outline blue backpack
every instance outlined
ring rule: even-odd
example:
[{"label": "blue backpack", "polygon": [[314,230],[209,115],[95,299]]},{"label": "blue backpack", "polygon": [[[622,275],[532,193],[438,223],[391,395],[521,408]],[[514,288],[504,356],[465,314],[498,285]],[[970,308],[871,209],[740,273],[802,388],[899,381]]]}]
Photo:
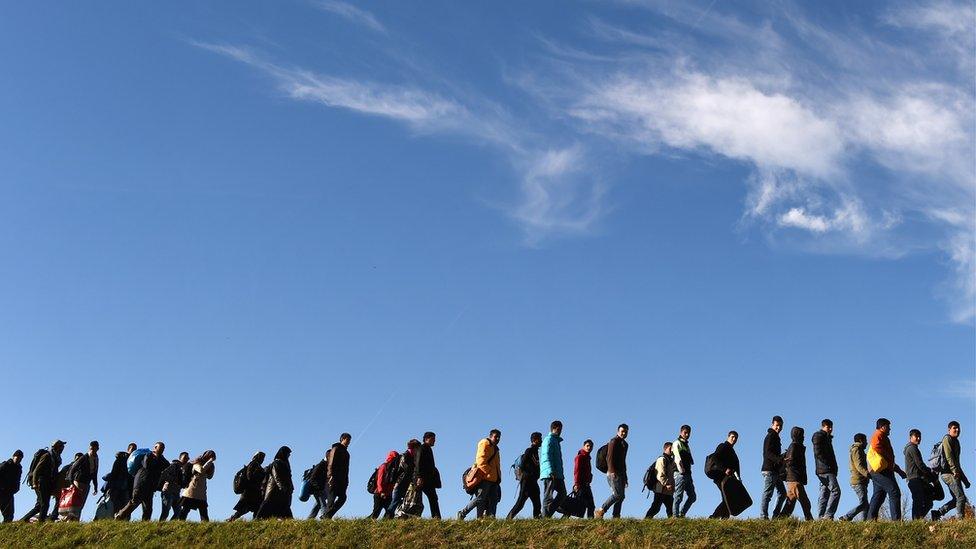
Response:
[{"label": "blue backpack", "polygon": [[934,445],[928,461],[929,468],[934,472],[939,473],[948,472],[948,462],[942,447],[942,442],[941,440]]},{"label": "blue backpack", "polygon": [[127,469],[130,476],[135,476],[139,470],[144,466],[144,457],[152,451],[150,449],[142,448],[136,450],[128,457],[127,464]]},{"label": "blue backpack", "polygon": [[516,481],[520,481],[523,475],[522,465],[523,459],[524,454],[519,454],[515,461],[513,463],[511,467],[513,471]]}]

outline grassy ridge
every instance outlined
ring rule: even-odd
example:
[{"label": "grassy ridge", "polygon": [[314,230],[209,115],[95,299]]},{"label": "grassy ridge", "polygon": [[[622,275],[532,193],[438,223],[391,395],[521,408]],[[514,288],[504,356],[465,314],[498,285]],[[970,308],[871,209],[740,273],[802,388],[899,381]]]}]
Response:
[{"label": "grassy ridge", "polygon": [[915,546],[976,547],[976,520],[936,523],[840,523],[832,522],[671,520],[642,521],[625,519],[601,521],[559,520],[481,521],[378,521],[360,520],[212,523],[130,523],[0,524],[0,547],[210,547],[364,547],[499,547],[600,547],[617,546],[644,547],[697,547],[736,546],[788,547],[795,546],[844,547],[911,547]]}]

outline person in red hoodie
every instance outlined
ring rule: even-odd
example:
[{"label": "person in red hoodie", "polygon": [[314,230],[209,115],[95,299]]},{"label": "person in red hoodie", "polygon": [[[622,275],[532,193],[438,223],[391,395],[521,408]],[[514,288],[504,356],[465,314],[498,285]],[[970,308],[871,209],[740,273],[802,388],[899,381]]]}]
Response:
[{"label": "person in red hoodie", "polygon": [[578,452],[574,460],[574,481],[573,490],[579,499],[583,503],[585,510],[585,517],[593,519],[595,507],[594,497],[591,488],[591,484],[593,478],[591,464],[591,454],[593,447],[593,441],[588,439],[583,444],[582,448]]},{"label": "person in red hoodie", "polygon": [[398,476],[394,470],[396,468],[400,455],[397,451],[391,450],[388,454],[385,462],[379,466],[377,470],[376,487],[374,494],[374,505],[371,518],[378,519],[381,513],[386,511],[385,517],[393,517],[387,509],[391,501],[396,482]]}]

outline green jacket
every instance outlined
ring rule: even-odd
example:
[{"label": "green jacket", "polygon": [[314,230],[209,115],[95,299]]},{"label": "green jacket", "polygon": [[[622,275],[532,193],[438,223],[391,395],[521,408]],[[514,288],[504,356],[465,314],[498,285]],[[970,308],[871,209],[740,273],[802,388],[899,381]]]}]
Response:
[{"label": "green jacket", "polygon": [[851,473],[850,484],[854,486],[867,483],[869,474],[866,456],[866,452],[862,443],[856,442],[851,445],[849,452],[849,468]]},{"label": "green jacket", "polygon": [[960,448],[958,439],[952,437],[947,434],[942,438],[942,450],[945,455],[949,469],[947,473],[963,475],[962,474],[960,459]]}]

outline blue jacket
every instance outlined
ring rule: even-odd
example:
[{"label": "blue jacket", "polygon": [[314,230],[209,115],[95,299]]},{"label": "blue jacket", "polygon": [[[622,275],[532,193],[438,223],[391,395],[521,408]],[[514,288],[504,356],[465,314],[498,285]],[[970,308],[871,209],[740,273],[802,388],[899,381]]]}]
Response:
[{"label": "blue jacket", "polygon": [[560,444],[563,439],[559,436],[550,433],[544,438],[539,452],[540,460],[540,478],[544,479],[549,478],[564,479],[563,467],[563,463]]}]

